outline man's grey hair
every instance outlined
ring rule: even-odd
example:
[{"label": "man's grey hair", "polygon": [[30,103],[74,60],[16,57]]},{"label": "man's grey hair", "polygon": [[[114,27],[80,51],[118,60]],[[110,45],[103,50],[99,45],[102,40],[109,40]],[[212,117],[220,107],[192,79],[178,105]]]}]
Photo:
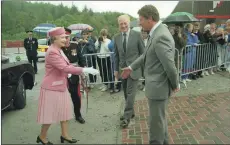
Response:
[{"label": "man's grey hair", "polygon": [[118,24],[121,20],[125,20],[124,19],[128,21],[129,24],[130,22],[130,16],[125,14],[118,17]]}]

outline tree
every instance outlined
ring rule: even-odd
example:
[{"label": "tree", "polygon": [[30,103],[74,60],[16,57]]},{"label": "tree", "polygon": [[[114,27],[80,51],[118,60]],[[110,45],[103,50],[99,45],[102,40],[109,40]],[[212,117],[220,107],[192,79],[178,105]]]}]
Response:
[{"label": "tree", "polygon": [[14,39],[20,40],[26,36],[25,30],[31,30],[39,24],[48,22],[56,25],[57,26],[63,26],[67,27],[71,24],[83,23],[91,25],[94,29],[93,35],[97,35],[104,26],[107,26],[110,34],[114,34],[118,32],[118,28],[117,17],[123,13],[115,12],[106,12],[102,13],[98,12],[93,12],[92,8],[87,8],[87,5],[83,9],[81,13],[76,6],[72,5],[71,9],[62,5],[62,3],[58,6],[47,3],[36,2],[34,3],[23,1],[2,1],[2,39],[5,40],[16,40]]}]

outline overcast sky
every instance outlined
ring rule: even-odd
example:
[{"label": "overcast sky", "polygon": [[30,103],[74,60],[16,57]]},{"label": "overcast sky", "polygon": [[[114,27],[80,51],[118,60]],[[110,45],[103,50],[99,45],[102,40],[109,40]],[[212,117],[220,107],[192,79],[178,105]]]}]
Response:
[{"label": "overcast sky", "polygon": [[56,5],[60,4],[61,2],[66,6],[71,7],[72,3],[76,6],[81,10],[83,9],[85,5],[89,8],[92,8],[93,11],[98,12],[113,11],[125,13],[129,14],[134,17],[138,18],[138,16],[137,11],[143,6],[147,4],[152,4],[156,6],[160,14],[160,17],[163,18],[167,17],[173,10],[177,4],[179,2],[177,1],[38,1],[41,2],[47,2]]}]

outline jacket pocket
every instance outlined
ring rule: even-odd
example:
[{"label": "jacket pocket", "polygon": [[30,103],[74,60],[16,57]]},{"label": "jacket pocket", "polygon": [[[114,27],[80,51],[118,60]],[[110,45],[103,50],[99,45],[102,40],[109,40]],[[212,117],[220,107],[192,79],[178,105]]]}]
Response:
[{"label": "jacket pocket", "polygon": [[64,84],[64,81],[62,80],[58,81],[53,82],[51,86],[56,86]]},{"label": "jacket pocket", "polygon": [[156,100],[164,100],[168,98],[170,94],[169,87],[169,85],[167,81],[152,81],[146,80],[145,91],[146,97]]}]

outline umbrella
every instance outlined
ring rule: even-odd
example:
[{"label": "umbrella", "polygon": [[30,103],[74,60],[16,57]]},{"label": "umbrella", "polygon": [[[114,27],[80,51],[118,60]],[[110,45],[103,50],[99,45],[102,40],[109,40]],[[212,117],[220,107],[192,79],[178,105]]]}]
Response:
[{"label": "umbrella", "polygon": [[87,24],[73,24],[67,27],[73,31],[78,30],[84,30],[88,28],[88,29],[92,29],[93,27]]},{"label": "umbrella", "polygon": [[80,33],[83,31],[81,30],[72,30],[71,34],[75,34]]},{"label": "umbrella", "polygon": [[183,23],[194,22],[198,22],[199,20],[195,18],[192,14],[185,12],[178,12],[174,13],[168,16],[163,22],[166,23],[176,23],[180,22],[178,23],[185,22]]},{"label": "umbrella", "polygon": [[33,29],[33,33],[34,32],[41,34],[47,34],[47,32],[51,29],[56,27],[56,25],[47,23],[44,23],[40,24]]}]

